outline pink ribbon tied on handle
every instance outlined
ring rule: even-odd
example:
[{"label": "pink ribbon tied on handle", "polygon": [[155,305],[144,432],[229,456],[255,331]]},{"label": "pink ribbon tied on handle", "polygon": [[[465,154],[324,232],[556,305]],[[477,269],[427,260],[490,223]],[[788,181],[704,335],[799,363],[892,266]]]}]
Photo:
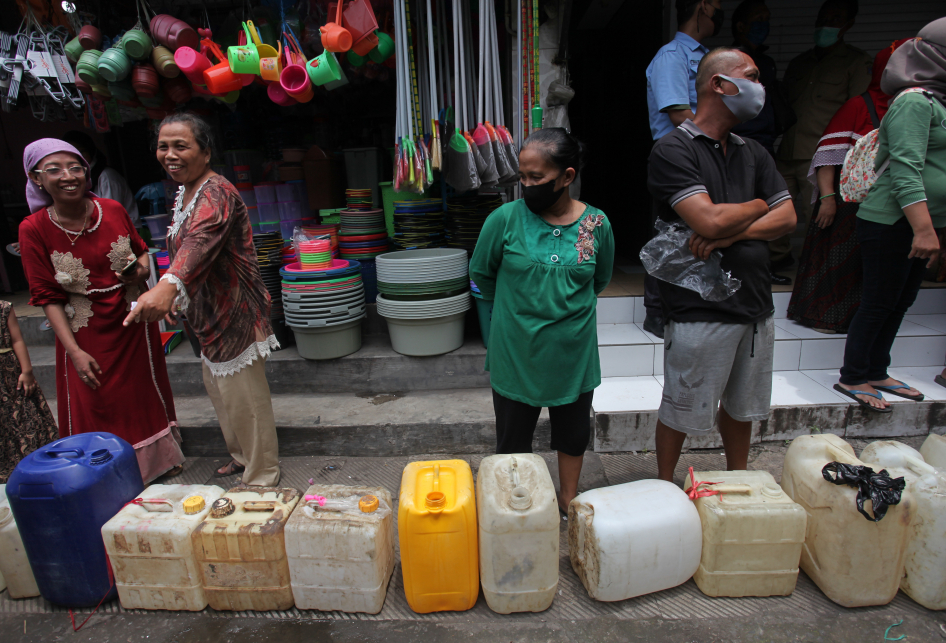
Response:
[{"label": "pink ribbon tied on handle", "polygon": [[305,495],[305,503],[316,502],[320,507],[324,507],[326,503],[327,498],[322,496],[316,495]]},{"label": "pink ribbon tied on handle", "polygon": [[686,489],[685,492],[692,501],[698,498],[707,497],[714,495],[722,495],[721,491],[715,490],[703,489],[699,489],[700,486],[705,485],[710,485],[721,484],[717,482],[713,482],[697,481],[695,477],[692,465],[689,469],[689,475],[692,486]]}]

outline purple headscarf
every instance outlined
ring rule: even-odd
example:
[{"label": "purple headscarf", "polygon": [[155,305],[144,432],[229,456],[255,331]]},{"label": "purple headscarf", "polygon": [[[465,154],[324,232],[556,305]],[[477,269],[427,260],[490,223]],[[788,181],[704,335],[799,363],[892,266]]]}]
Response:
[{"label": "purple headscarf", "polygon": [[[42,159],[54,153],[65,152],[74,154],[86,168],[86,192],[91,196],[96,196],[91,191],[91,168],[80,152],[73,146],[61,140],[53,138],[42,138],[28,145],[24,150],[24,170],[27,175],[33,170]],[[54,200],[48,193],[40,189],[33,181],[28,178],[26,192],[27,201],[31,212],[35,212],[52,204]]]}]

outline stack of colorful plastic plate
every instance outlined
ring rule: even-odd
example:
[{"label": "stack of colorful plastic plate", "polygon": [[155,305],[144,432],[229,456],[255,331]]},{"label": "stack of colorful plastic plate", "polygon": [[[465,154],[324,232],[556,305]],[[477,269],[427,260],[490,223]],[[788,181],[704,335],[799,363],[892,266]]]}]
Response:
[{"label": "stack of colorful plastic plate", "polygon": [[328,270],[332,269],[331,243],[329,239],[299,242],[298,246],[299,250],[300,265],[303,270]]},{"label": "stack of colorful plastic plate", "polygon": [[279,233],[263,233],[253,235],[253,242],[257,253],[260,275],[265,286],[270,295],[272,302],[271,316],[273,320],[281,320],[283,316],[283,309],[280,272],[283,262],[283,254],[284,242]]},{"label": "stack of colorful plastic plate", "polygon": [[339,235],[363,235],[378,234],[386,231],[383,209],[370,209],[368,210],[344,210],[340,213],[341,219]]},{"label": "stack of colorful plastic plate", "polygon": [[501,198],[490,195],[475,195],[448,199],[445,220],[446,246],[453,248],[463,248],[472,254],[484,223],[489,215],[503,204]]},{"label": "stack of colorful plastic plate", "polygon": [[165,251],[158,251],[153,253],[155,258],[155,260],[160,278],[166,273],[170,266],[169,252]]},{"label": "stack of colorful plastic plate", "polygon": [[394,227],[395,233],[392,241],[395,250],[406,250],[443,247],[446,242],[444,231],[444,215],[442,201],[438,199],[424,199],[411,201],[394,201]]},{"label": "stack of colorful plastic plate", "polygon": [[339,240],[341,257],[362,260],[372,259],[381,254],[388,252],[389,248],[388,237],[386,232],[364,235],[350,234],[341,234]]},{"label": "stack of colorful plastic plate", "polygon": [[369,210],[373,208],[373,198],[371,189],[346,189],[346,199],[347,209],[352,210]]}]

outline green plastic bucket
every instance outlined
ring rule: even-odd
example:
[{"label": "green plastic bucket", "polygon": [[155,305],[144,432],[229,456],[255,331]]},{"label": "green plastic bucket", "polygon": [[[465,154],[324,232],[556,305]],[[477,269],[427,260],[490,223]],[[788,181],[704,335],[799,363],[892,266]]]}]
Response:
[{"label": "green plastic bucket", "polygon": [[389,236],[393,236],[395,232],[394,227],[394,205],[395,201],[409,201],[426,199],[430,197],[426,194],[419,194],[407,191],[403,192],[395,191],[393,186],[393,182],[382,182],[378,186],[381,188],[385,222]]},{"label": "green plastic bucket", "polygon": [[471,293],[476,303],[477,314],[484,346],[488,348],[488,342],[490,331],[493,308],[494,301],[483,299],[482,295],[475,293]]}]

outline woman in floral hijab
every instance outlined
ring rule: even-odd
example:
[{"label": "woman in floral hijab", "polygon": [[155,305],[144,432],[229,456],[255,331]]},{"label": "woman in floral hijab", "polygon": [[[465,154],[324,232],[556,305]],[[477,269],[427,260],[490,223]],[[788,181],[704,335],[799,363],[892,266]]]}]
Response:
[{"label": "woman in floral hijab", "polygon": [[150,276],[148,251],[120,203],[90,193],[88,164],[74,147],[60,140],[46,138],[28,145],[24,152],[24,172],[28,175],[27,199],[33,213],[22,222],[19,229],[22,259],[30,287],[31,305],[43,308],[56,335],[56,379],[60,437],[91,431],[108,431],[128,441],[135,449],[143,480],[146,484],[164,473],[180,473],[184,460],[160,334],[156,323],[124,327],[122,323]]},{"label": "woman in floral hijab", "polygon": [[607,286],[612,274],[614,242],[608,218],[597,209],[572,198],[569,192],[582,163],[583,146],[563,128],[538,129],[526,141],[519,157],[519,177],[524,198],[504,205],[488,216],[471,260],[470,275],[486,300],[494,300],[485,368],[490,372],[497,426],[497,453],[532,453],[533,436],[542,406],[549,408],[552,450],[558,451],[560,483],[559,506],[563,516],[575,497],[584,453],[590,441],[590,414],[593,392],[601,380],[596,323],[597,296]]}]

